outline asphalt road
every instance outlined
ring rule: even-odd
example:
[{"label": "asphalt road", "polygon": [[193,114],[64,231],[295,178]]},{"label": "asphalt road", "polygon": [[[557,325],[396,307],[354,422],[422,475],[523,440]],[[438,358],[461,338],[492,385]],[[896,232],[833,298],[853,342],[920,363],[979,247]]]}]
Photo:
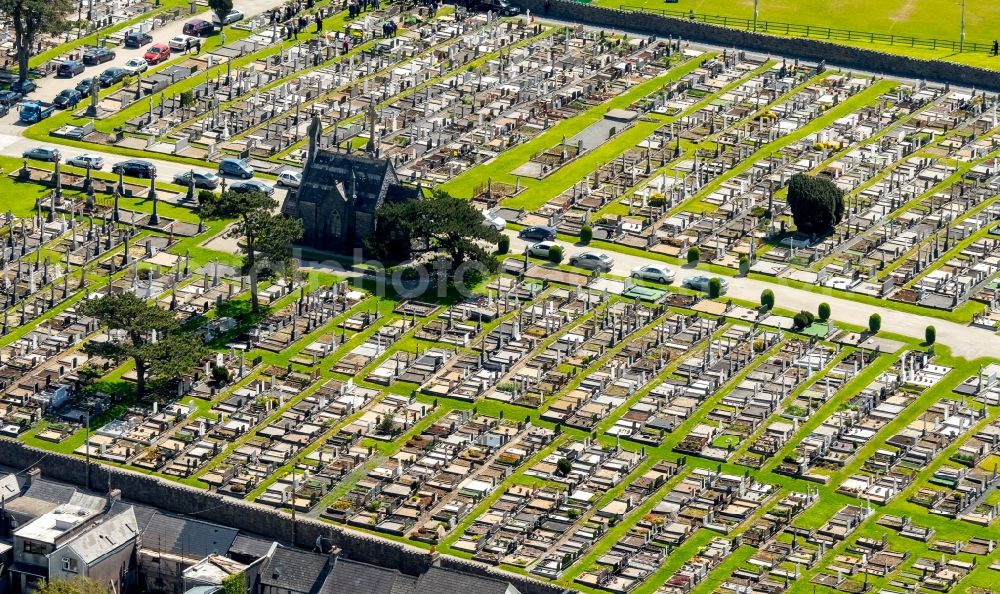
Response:
[{"label": "asphalt road", "polygon": [[[874,313],[880,313],[883,330],[923,340],[926,325],[934,325],[937,332],[937,342],[948,346],[955,355],[969,359],[984,357],[995,357],[1000,355],[1000,337],[991,331],[948,321],[857,302],[823,293],[826,289],[819,287],[809,291],[770,283],[752,278],[728,277],[729,289],[727,294],[737,299],[758,303],[762,290],[771,289],[775,294],[776,307],[795,311],[804,310],[815,312],[820,303],[825,302],[831,306],[833,320],[867,327],[869,318]],[[611,274],[623,277],[630,276],[634,269],[651,262],[664,263],[657,260],[616,252],[604,251],[615,260]],[[686,277],[708,274],[703,271],[670,264],[664,264],[676,273],[674,285],[679,286]],[[602,251],[557,240],[564,250],[564,263],[575,254],[586,251]],[[518,238],[516,231],[508,230],[507,234],[511,237],[510,254],[523,254],[526,246],[534,242],[526,242]]]}]

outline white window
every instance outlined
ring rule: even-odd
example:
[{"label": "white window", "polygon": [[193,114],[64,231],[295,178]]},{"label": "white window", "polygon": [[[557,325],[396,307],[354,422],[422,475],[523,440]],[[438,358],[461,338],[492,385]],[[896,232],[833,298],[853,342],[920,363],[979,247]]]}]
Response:
[{"label": "white window", "polygon": [[66,571],[76,573],[78,570],[77,560],[73,558],[62,557],[62,562],[63,570]]}]

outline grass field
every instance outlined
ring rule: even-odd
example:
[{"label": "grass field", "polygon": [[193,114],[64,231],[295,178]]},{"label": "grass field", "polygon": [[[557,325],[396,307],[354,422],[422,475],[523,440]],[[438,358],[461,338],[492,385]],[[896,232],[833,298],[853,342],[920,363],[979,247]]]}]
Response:
[{"label": "grass field", "polygon": [[[879,33],[956,41],[960,39],[961,0],[888,0],[881,2],[866,0],[758,0],[758,20]],[[753,19],[753,0],[681,0],[675,3],[667,3],[662,0],[595,0],[596,4],[614,8],[626,7],[641,7],[651,10],[680,11],[742,19]],[[1000,36],[996,26],[1000,24],[1000,4],[979,0],[966,0],[965,16],[966,24],[966,41],[988,44]],[[911,48],[906,45],[871,44],[864,42],[837,42],[864,47],[874,47],[881,50],[927,59],[941,59],[1000,70],[1000,57],[992,57],[983,52],[958,53],[948,49]]]}]

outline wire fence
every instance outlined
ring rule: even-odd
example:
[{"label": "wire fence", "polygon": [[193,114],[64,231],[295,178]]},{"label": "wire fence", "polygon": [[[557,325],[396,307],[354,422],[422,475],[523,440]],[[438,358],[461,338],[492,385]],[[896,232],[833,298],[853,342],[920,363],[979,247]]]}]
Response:
[{"label": "wire fence", "polygon": [[992,52],[992,44],[968,41],[962,42],[954,40],[927,38],[828,27],[757,19],[755,30],[754,19],[697,13],[690,11],[650,8],[632,5],[619,5],[622,10],[660,14],[665,16],[690,20],[697,22],[778,35],[851,42],[889,45],[934,50],[949,50],[955,52]]}]

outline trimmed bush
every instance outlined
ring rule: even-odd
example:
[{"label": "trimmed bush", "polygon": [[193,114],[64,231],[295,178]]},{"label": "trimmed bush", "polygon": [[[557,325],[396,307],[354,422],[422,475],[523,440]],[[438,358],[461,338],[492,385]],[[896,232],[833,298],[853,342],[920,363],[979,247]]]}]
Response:
[{"label": "trimmed bush", "polygon": [[693,246],[688,249],[687,254],[687,262],[690,264],[697,264],[700,259],[700,250],[697,246]]},{"label": "trimmed bush", "polygon": [[548,258],[550,262],[557,265],[561,263],[564,257],[563,249],[560,245],[555,245],[549,248]]},{"label": "trimmed bush", "polygon": [[739,264],[739,271],[742,276],[746,276],[750,270],[750,262],[748,257],[744,255],[740,257]]},{"label": "trimmed bush", "polygon": [[821,321],[828,321],[830,317],[831,313],[831,306],[827,303],[824,302],[819,304],[818,309],[818,316]]},{"label": "trimmed bush", "polygon": [[510,237],[506,235],[501,235],[498,241],[497,253],[502,255],[509,253],[510,243]]},{"label": "trimmed bush", "polygon": [[584,244],[589,244],[593,237],[593,231],[592,227],[588,226],[582,226],[580,233],[580,242]]},{"label": "trimmed bush", "polygon": [[760,298],[760,302],[763,307],[767,310],[773,309],[775,302],[775,295],[771,289],[765,289],[761,294]]},{"label": "trimmed bush", "polygon": [[708,289],[709,297],[712,298],[718,298],[721,294],[721,280],[717,277],[712,277],[709,281]]},{"label": "trimmed bush", "polygon": [[869,330],[872,334],[877,334],[881,327],[881,316],[877,313],[870,315],[868,326]]},{"label": "trimmed bush", "polygon": [[807,328],[813,324],[815,320],[815,316],[810,312],[803,310],[798,313],[792,318],[796,328],[801,329]]},{"label": "trimmed bush", "polygon": [[925,330],[925,341],[928,346],[935,344],[936,340],[936,328],[932,325],[928,325]]}]

